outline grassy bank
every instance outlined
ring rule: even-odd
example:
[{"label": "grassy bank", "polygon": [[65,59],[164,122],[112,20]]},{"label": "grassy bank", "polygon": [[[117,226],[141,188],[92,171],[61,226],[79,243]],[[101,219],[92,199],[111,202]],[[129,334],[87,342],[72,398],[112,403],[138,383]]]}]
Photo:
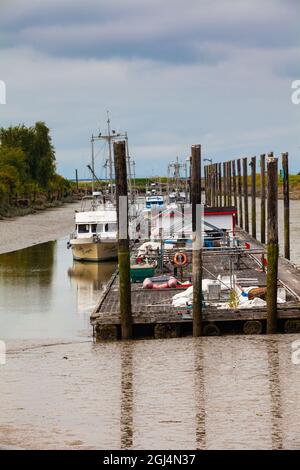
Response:
[{"label": "grassy bank", "polygon": [[52,199],[50,200],[45,197],[37,199],[35,202],[23,199],[18,201],[11,202],[5,201],[0,204],[0,220],[3,219],[27,215],[32,214],[49,209],[60,207],[65,204],[75,202],[81,199],[81,194],[76,192],[77,191],[71,192],[65,195],[58,199]]}]

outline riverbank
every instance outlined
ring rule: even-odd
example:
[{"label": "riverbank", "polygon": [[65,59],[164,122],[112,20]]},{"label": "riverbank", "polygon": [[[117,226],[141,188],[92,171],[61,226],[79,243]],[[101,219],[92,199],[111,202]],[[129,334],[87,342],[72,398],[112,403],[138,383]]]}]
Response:
[{"label": "riverbank", "polygon": [[28,215],[0,220],[0,254],[14,251],[38,244],[58,239],[65,236],[73,230],[74,226],[74,213],[75,209],[80,209],[81,202],[75,202],[66,204],[58,208],[50,209]]}]

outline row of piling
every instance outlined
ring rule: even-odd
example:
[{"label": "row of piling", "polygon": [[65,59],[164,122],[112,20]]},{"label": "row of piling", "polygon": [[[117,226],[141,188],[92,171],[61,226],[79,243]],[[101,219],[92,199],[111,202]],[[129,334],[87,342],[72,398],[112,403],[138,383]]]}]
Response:
[{"label": "row of piling", "polygon": [[[220,207],[235,205],[236,209],[236,221],[238,226],[250,234],[253,238],[257,239],[257,210],[256,206],[257,202],[257,160],[255,156],[249,159],[246,157],[239,159],[221,163],[212,164],[204,167],[205,193],[205,198],[206,202],[209,206]],[[270,180],[270,174],[274,159],[273,153],[268,153],[267,158],[265,154],[260,155],[260,211],[261,215],[260,224],[260,242],[266,244],[266,219],[267,179]],[[288,153],[282,153],[282,168],[283,190],[284,212],[284,257],[290,260],[290,206],[289,183],[289,168]],[[251,213],[249,213],[249,198],[251,201]],[[274,184],[278,185],[278,179],[277,175]],[[250,166],[250,174],[248,177],[248,166]],[[276,159],[277,165],[278,172],[278,159]],[[251,219],[251,231],[250,228],[250,217]]]},{"label": "row of piling", "polygon": [[[221,173],[221,167],[219,163],[209,165],[204,168],[205,186],[205,192],[206,200],[209,205],[222,206],[236,206],[236,220],[239,227],[247,232],[255,239],[257,238],[257,225],[256,212],[257,193],[256,174],[257,163],[255,155],[248,161],[248,157],[223,163],[223,173]],[[279,244],[278,231],[278,159],[274,157],[273,153],[269,153],[266,158],[265,154],[260,155],[260,207],[261,215],[260,240],[262,244],[267,243],[267,333],[275,333],[277,329],[277,299]],[[282,153],[282,162],[283,193],[284,207],[284,257],[290,260],[290,210],[288,153]],[[249,227],[249,185],[251,188],[250,192],[251,208],[251,233]],[[248,162],[250,167],[250,186],[248,175]],[[266,237],[266,221],[268,229]]]},{"label": "row of piling", "polygon": [[[261,241],[264,245],[266,241],[266,220],[268,225],[267,240],[268,267],[267,272],[267,333],[275,333],[277,329],[277,293],[279,248],[278,247],[278,161],[271,152],[266,158],[265,154],[260,156],[261,179],[260,184],[261,212]],[[204,167],[205,192],[206,202],[209,206],[223,207],[235,205],[237,213],[237,224],[249,234],[249,222],[248,159],[244,158],[233,161],[212,164]],[[130,259],[130,251],[127,221],[127,239],[119,238],[118,245],[120,307],[121,339],[129,339],[133,336],[131,302]],[[202,251],[199,247],[193,250],[193,336],[202,336]],[[194,145],[191,149],[191,167],[190,184],[193,232],[196,233],[196,208],[201,202],[201,145]],[[117,205],[120,196],[127,196],[126,151],[126,145],[125,141],[114,142],[114,153],[116,184],[116,193]],[[284,215],[285,225],[285,257],[290,259],[289,218],[289,190],[288,153],[282,154],[283,168]],[[251,175],[251,236],[256,239],[256,200],[257,196],[256,177],[256,156],[250,159]],[[119,212],[117,210],[119,227],[120,227]]]}]

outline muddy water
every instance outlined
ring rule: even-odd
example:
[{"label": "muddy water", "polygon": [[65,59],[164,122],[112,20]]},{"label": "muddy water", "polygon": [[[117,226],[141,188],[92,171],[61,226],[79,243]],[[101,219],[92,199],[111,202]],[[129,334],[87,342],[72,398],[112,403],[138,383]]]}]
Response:
[{"label": "muddy water", "polygon": [[45,338],[68,339],[90,336],[91,332],[89,317],[98,297],[115,269],[115,263],[83,263],[73,262],[71,251],[66,248],[67,240],[63,239],[56,242],[45,243],[14,252],[0,255],[0,338],[5,340],[12,339],[41,339]]},{"label": "muddy water", "polygon": [[300,365],[294,365],[291,360],[291,342],[297,338],[285,335],[272,338],[262,337],[184,338],[172,340],[156,340],[103,344],[82,343],[41,348],[9,353],[6,367],[1,367],[0,438],[1,444],[32,448],[52,449],[56,448],[97,449],[113,448],[154,449],[217,449],[275,449],[300,447]]},{"label": "muddy water", "polygon": [[[275,449],[300,447],[300,366],[292,362],[292,342],[300,339],[300,335],[286,335],[253,337],[239,336],[212,338],[134,341],[102,344],[92,344],[89,322],[89,314],[115,266],[73,263],[70,252],[66,250],[66,239],[0,256],[0,339],[6,341],[8,351],[5,365],[0,365],[0,445],[11,445],[29,449],[90,449],[120,448],[147,449],[217,449]],[[296,218],[292,225],[294,260],[300,264],[296,227],[300,219]]]}]

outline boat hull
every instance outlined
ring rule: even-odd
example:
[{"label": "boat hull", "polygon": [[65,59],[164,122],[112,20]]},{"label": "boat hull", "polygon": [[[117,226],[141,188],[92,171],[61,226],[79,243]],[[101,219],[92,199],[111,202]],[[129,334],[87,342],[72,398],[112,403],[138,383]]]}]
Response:
[{"label": "boat hull", "polygon": [[78,242],[71,245],[74,260],[83,261],[100,261],[113,260],[118,258],[117,242],[108,242],[98,243],[92,242],[88,243],[84,242]]}]

